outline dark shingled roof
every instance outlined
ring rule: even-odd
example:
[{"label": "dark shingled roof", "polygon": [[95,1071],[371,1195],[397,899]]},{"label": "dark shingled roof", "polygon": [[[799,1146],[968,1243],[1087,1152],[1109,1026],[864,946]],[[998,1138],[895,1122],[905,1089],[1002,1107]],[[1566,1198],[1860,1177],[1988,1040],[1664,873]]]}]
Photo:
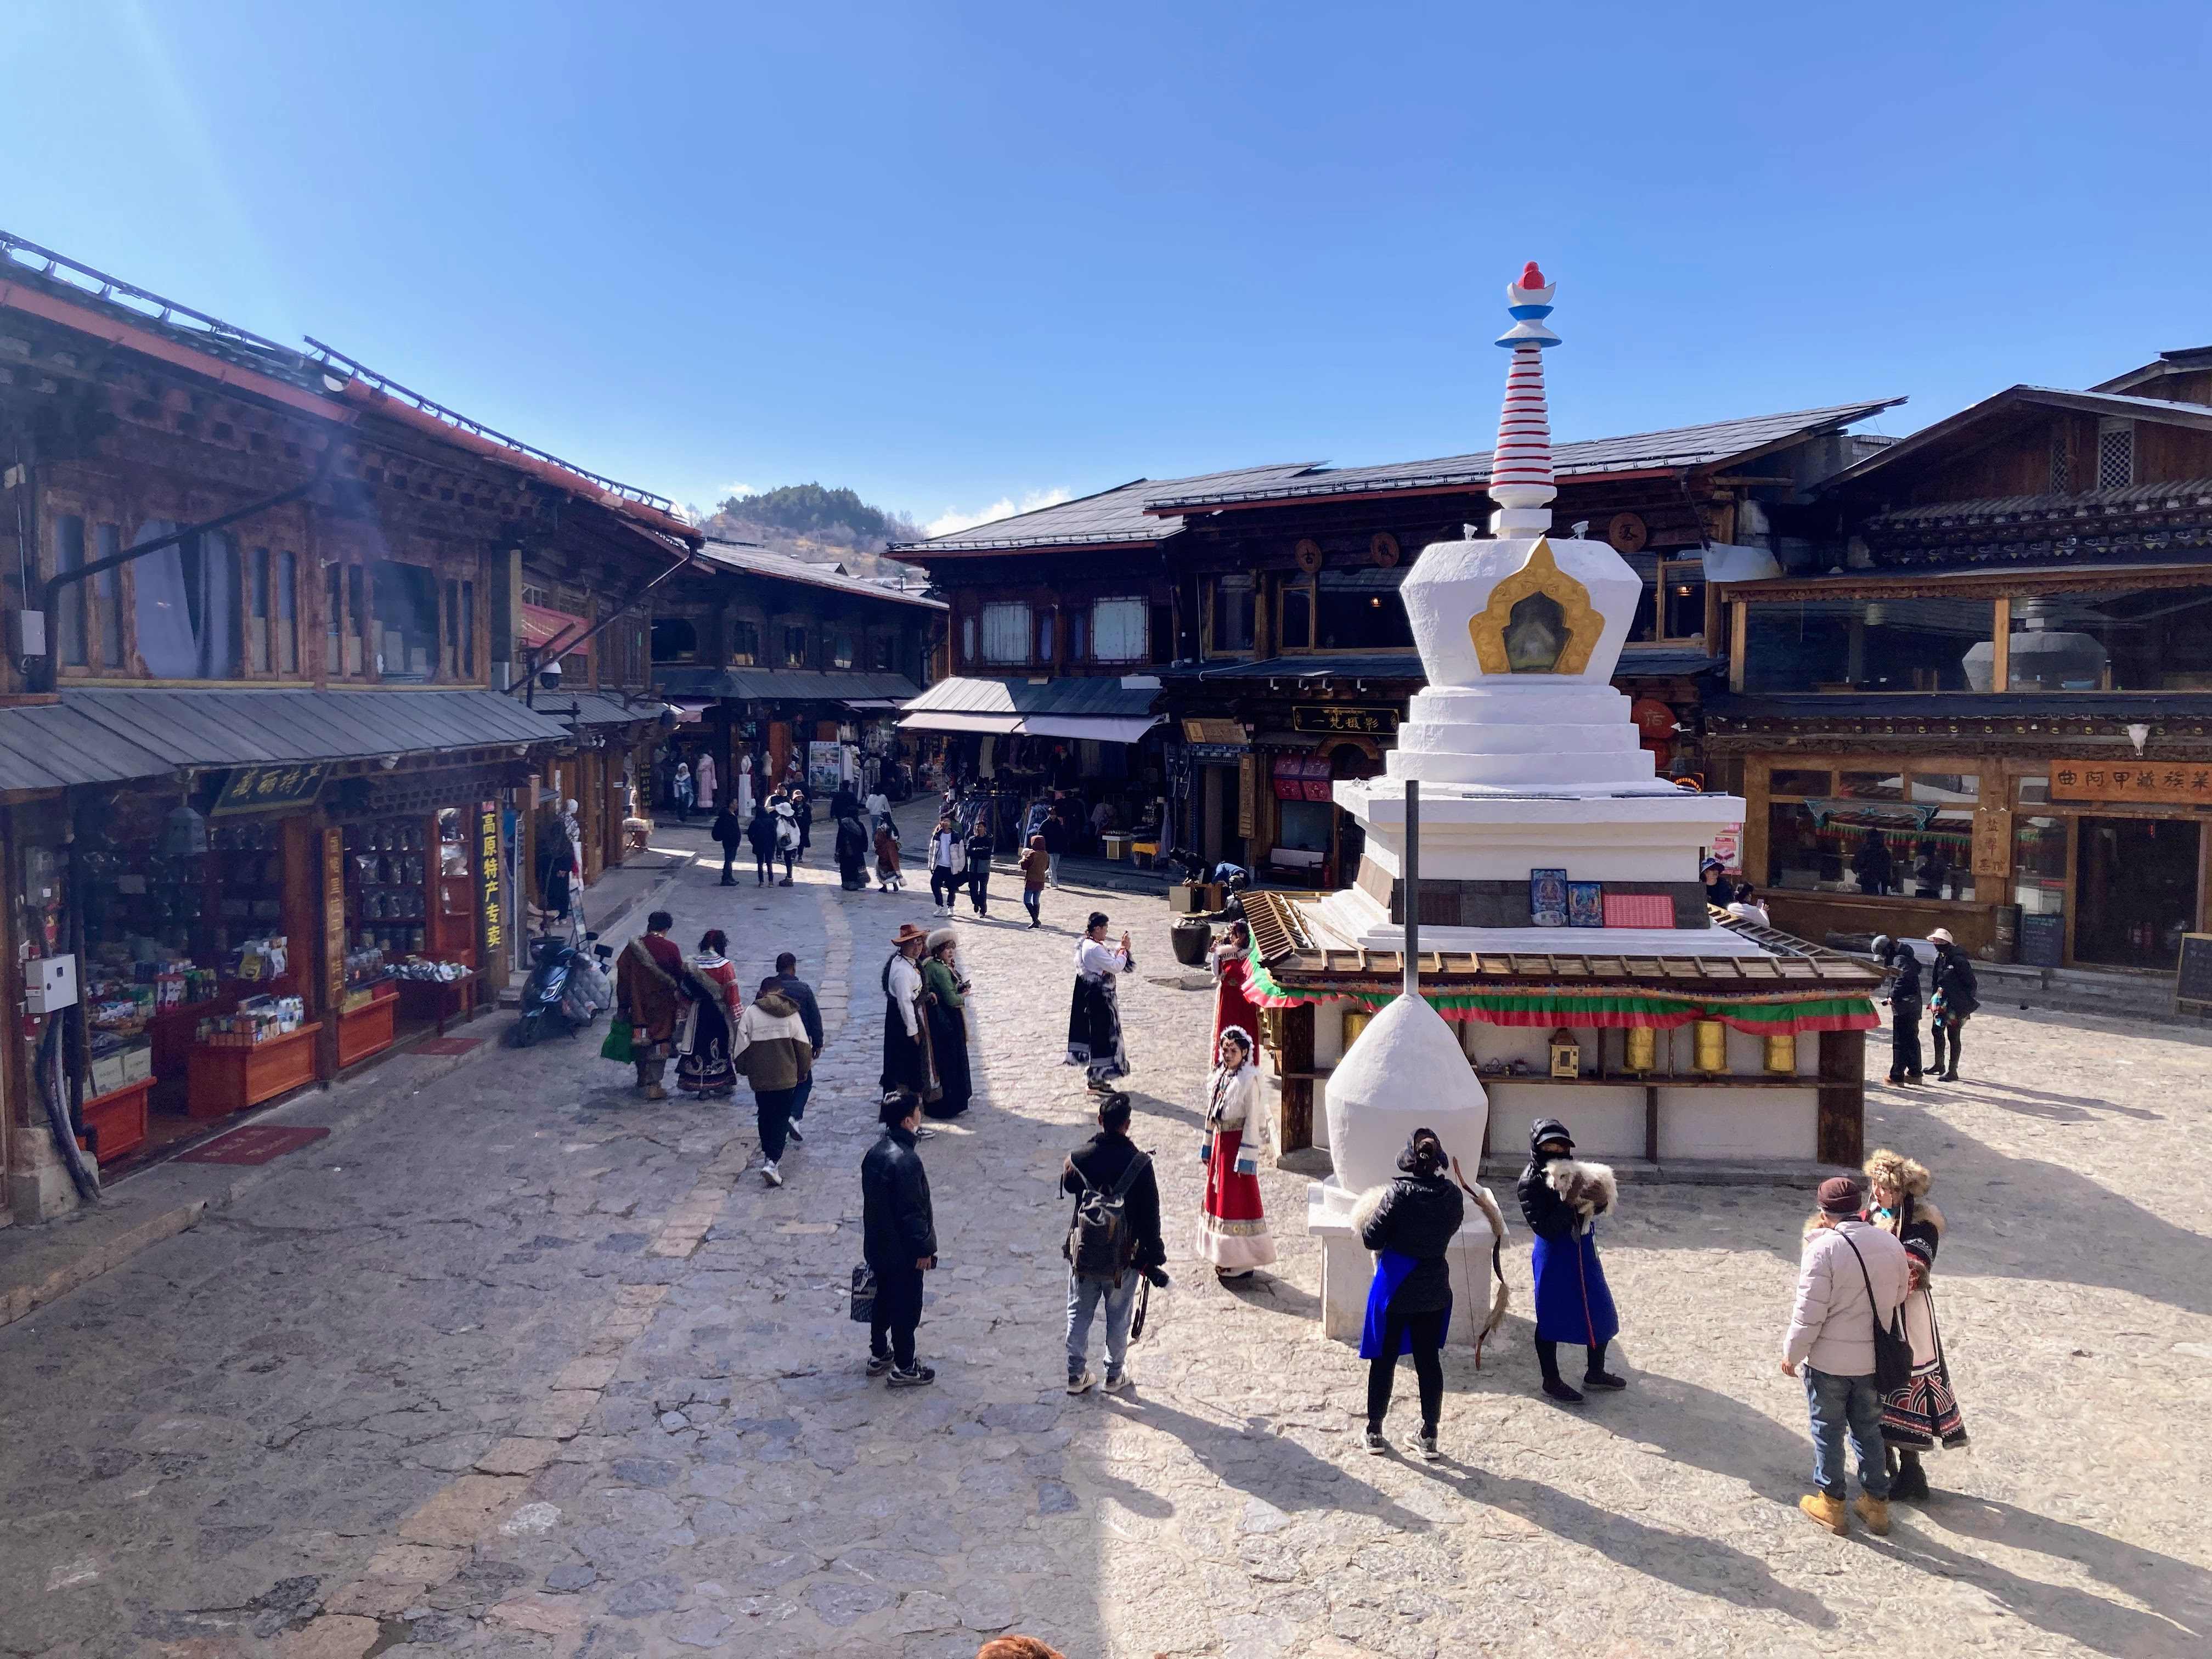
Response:
[{"label": "dark shingled roof", "polygon": [[1182,478],[1156,481],[1140,478],[1107,490],[921,542],[894,545],[889,551],[895,556],[909,551],[919,554],[1133,543],[1153,544],[1177,532],[1181,527],[1146,514],[1149,500],[1162,493],[1189,489],[1243,489],[1311,471],[1314,463],[1301,463],[1254,467]]},{"label": "dark shingled roof", "polygon": [[[1709,465],[1819,432],[1841,428],[1905,400],[1888,398],[1613,437],[1554,444],[1554,470],[1557,478]],[[1156,513],[1195,512],[1227,505],[1388,491],[1484,486],[1489,478],[1489,451],[1425,461],[1359,468],[1312,468],[1286,478],[1154,489],[1148,505]]]},{"label": "dark shingled roof", "polygon": [[817,563],[753,544],[708,539],[699,550],[702,557],[726,570],[799,583],[860,597],[939,611],[947,608],[943,601],[928,597],[918,588],[906,590],[841,573],[834,565]]}]

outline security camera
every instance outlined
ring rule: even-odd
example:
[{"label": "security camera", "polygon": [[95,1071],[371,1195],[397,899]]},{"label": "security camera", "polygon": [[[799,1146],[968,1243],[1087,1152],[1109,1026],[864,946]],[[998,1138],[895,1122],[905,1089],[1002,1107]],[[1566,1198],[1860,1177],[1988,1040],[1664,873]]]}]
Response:
[{"label": "security camera", "polygon": [[556,659],[547,663],[540,669],[538,678],[540,685],[550,691],[557,689],[562,678],[562,666]]}]

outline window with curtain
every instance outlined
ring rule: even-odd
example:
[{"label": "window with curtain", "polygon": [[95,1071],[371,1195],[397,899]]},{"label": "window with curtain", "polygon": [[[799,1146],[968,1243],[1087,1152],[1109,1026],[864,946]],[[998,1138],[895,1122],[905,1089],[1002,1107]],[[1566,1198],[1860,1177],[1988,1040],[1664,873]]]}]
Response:
[{"label": "window with curtain", "polygon": [[1210,649],[1215,653],[1251,650],[1255,634],[1255,589],[1254,580],[1249,574],[1216,576],[1209,583]]},{"label": "window with curtain", "polygon": [[1050,665],[1054,661],[1054,612],[1049,610],[1038,612],[1036,617],[1037,649],[1035,660],[1041,664]]},{"label": "window with curtain", "polygon": [[896,640],[895,635],[888,634],[875,634],[870,639],[870,667],[877,672],[890,672],[895,668]]},{"label": "window with curtain", "polygon": [[368,610],[367,574],[362,566],[355,564],[345,567],[346,627],[343,645],[343,672],[349,678],[365,675],[374,659],[370,642],[374,624]]},{"label": "window with curtain", "polygon": [[1148,647],[1146,636],[1147,607],[1144,600],[1134,597],[1096,600],[1090,608],[1091,658],[1103,663],[1145,661]]},{"label": "window with curtain", "polygon": [[370,652],[379,674],[385,678],[423,682],[432,678],[440,665],[439,583],[434,572],[423,567],[394,561],[379,561],[372,570],[374,642]]},{"label": "window with curtain", "polygon": [[1031,613],[1027,603],[1011,602],[984,605],[981,612],[981,660],[990,664],[1024,664],[1030,661]]},{"label": "window with curtain", "polygon": [[[243,556],[235,539],[224,533],[190,538],[135,561],[133,573],[135,630],[140,653],[150,678],[171,679],[234,678],[239,675]],[[173,522],[151,520],[141,528],[136,542],[151,540],[175,531]]]},{"label": "window with curtain", "polygon": [[270,624],[272,620],[271,556],[267,547],[255,547],[247,554],[246,659],[248,671],[259,675],[269,672],[272,665]]},{"label": "window with curtain", "polygon": [[852,669],[856,664],[854,635],[848,630],[835,635],[832,655],[832,666],[842,669]]},{"label": "window with curtain", "polygon": [[298,609],[298,554],[285,550],[277,556],[276,592],[276,666],[279,672],[288,675],[296,674],[299,670]]},{"label": "window with curtain", "polygon": [[760,663],[760,625],[753,620],[736,619],[730,623],[730,647],[728,654],[728,666],[755,666]]},{"label": "window with curtain", "polygon": [[807,665],[809,629],[805,625],[787,625],[783,630],[783,666],[802,668]]},{"label": "window with curtain", "polygon": [[963,617],[961,624],[961,662],[963,666],[971,665],[978,660],[977,641],[977,619],[974,615]]},{"label": "window with curtain", "polygon": [[[57,637],[54,642],[58,661],[64,666],[88,666],[88,629],[86,583],[81,580],[61,590],[54,621]],[[64,514],[56,516],[54,573],[57,576],[82,569],[85,563],[85,520],[79,515]]]},{"label": "window with curtain", "polygon": [[[110,568],[93,577],[91,584],[97,612],[101,665],[111,672],[125,668],[124,621],[121,611],[119,569]],[[95,562],[115,556],[121,550],[120,527],[111,523],[96,526],[94,553]]]}]

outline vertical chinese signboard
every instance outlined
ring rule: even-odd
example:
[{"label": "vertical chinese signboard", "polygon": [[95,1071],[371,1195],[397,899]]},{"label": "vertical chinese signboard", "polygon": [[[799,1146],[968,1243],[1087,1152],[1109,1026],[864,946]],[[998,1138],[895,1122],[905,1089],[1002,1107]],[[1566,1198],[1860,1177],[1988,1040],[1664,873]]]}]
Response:
[{"label": "vertical chinese signboard", "polygon": [[501,901],[501,812],[496,800],[480,801],[477,811],[477,864],[481,897],[482,961],[488,969],[497,960],[497,953],[505,949]]}]

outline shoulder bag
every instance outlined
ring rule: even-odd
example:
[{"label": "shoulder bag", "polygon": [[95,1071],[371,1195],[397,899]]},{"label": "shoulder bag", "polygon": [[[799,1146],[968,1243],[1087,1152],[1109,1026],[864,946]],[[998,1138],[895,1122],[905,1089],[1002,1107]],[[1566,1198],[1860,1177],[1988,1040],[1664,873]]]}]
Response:
[{"label": "shoulder bag", "polygon": [[1875,1364],[1875,1378],[1878,1391],[1886,1396],[1910,1383],[1914,1368],[1911,1343],[1903,1328],[1901,1304],[1894,1311],[1887,1328],[1879,1317],[1863,1259],[1849,1237],[1839,1232],[1838,1236],[1855,1255],[1868,1291],[1873,1330]]}]

